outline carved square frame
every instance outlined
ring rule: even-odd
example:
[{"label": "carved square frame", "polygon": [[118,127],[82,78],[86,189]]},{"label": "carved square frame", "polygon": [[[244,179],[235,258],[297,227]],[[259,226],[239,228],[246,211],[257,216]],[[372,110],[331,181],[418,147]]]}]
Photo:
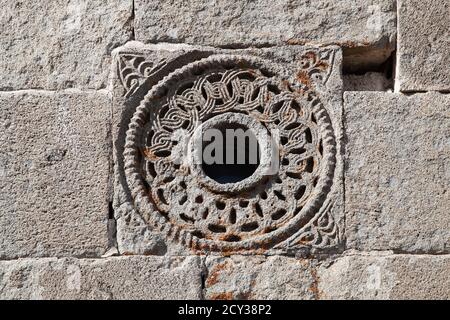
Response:
[{"label": "carved square frame", "polygon": [[[254,49],[222,49],[175,44],[144,45],[136,41],[114,50],[111,77],[111,88],[113,95],[114,191],[113,205],[117,222],[117,243],[120,254],[175,254],[179,255],[200,254],[282,254],[306,256],[311,254],[341,251],[344,233],[342,141],[342,86],[341,73],[342,57],[341,50],[335,46],[324,47],[290,46]],[[215,64],[226,63],[233,61],[235,67],[241,64],[244,70],[250,65],[272,68],[272,64],[277,66],[277,77],[280,87],[306,99],[321,128],[322,139],[328,139],[325,148],[330,156],[319,170],[322,175],[316,184],[323,184],[320,192],[311,191],[315,198],[310,205],[310,213],[304,214],[297,224],[279,232],[276,236],[267,235],[259,241],[245,240],[242,245],[217,245],[215,239],[198,239],[196,235],[165,222],[165,217],[159,217],[154,200],[148,202],[145,198],[149,192],[138,177],[135,181],[130,178],[140,174],[138,169],[131,169],[138,149],[131,148],[135,135],[130,133],[143,121],[149,108],[149,95],[158,96],[168,81],[172,84],[182,78],[188,68],[215,68]]]}]

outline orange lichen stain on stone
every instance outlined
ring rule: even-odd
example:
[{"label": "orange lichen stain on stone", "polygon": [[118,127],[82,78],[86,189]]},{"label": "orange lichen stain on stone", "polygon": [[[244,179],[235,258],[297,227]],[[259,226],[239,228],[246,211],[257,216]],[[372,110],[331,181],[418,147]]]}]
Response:
[{"label": "orange lichen stain on stone", "polygon": [[316,61],[317,56],[315,52],[309,51],[307,52],[302,56],[305,57],[306,57],[314,61],[315,59]]},{"label": "orange lichen stain on stone", "polygon": [[251,249],[251,254],[254,255],[264,255],[270,247],[271,246],[267,244],[267,240],[266,242],[261,243],[261,248],[256,249],[252,250]]},{"label": "orange lichen stain on stone", "polygon": [[146,148],[144,148],[142,152],[145,158],[150,159],[148,160],[153,160],[153,161],[158,159],[158,158],[150,149]]},{"label": "orange lichen stain on stone", "polygon": [[276,230],[275,228],[271,227],[265,227],[262,232],[264,234],[266,234]]},{"label": "orange lichen stain on stone", "polygon": [[321,298],[321,293],[318,287],[319,283],[319,277],[318,277],[316,269],[313,267],[310,268],[310,273],[313,279],[313,281],[310,286],[309,289],[309,291],[311,291],[313,295],[316,300],[320,300]]},{"label": "orange lichen stain on stone", "polygon": [[229,251],[225,250],[221,252],[221,255],[224,257],[229,257],[233,255],[234,254],[239,254],[239,251],[231,251],[231,250]]},{"label": "orange lichen stain on stone", "polygon": [[354,48],[359,46],[356,42],[352,41],[348,40],[350,41],[345,41],[341,43],[342,46],[348,48]]},{"label": "orange lichen stain on stone", "polygon": [[261,243],[260,248],[256,249],[228,249],[226,248],[221,250],[220,253],[222,257],[229,257],[233,255],[245,255],[250,253],[253,254],[264,254],[268,248],[269,247],[266,243]]},{"label": "orange lichen stain on stone", "polygon": [[299,263],[300,264],[306,269],[308,269],[310,265],[310,264],[309,260],[302,258],[298,258],[298,260],[297,260]]},{"label": "orange lichen stain on stone", "polygon": [[238,300],[251,300],[252,298],[252,293],[250,292],[244,292],[246,293],[242,293],[238,298]]},{"label": "orange lichen stain on stone", "polygon": [[304,40],[292,38],[290,39],[288,39],[286,43],[289,45],[302,45],[306,43],[306,41]]},{"label": "orange lichen stain on stone", "polygon": [[298,242],[298,244],[302,245],[306,245],[305,246],[309,244],[309,240],[305,238],[301,238]]},{"label": "orange lichen stain on stone", "polygon": [[213,268],[208,276],[206,283],[207,286],[212,286],[217,283],[218,283],[220,275],[223,271],[229,268],[229,261],[224,261],[226,262],[220,263]]},{"label": "orange lichen stain on stone", "polygon": [[342,47],[349,48],[366,47],[370,46],[370,42],[367,40],[362,40],[361,42],[357,42],[348,40],[349,41],[340,42],[342,43],[337,43],[337,45],[341,45]]},{"label": "orange lichen stain on stone", "polygon": [[308,87],[310,86],[310,78],[306,71],[302,70],[300,70],[297,74],[296,79],[301,83]]},{"label": "orange lichen stain on stone", "polygon": [[312,282],[308,289],[313,295],[314,299],[318,300],[321,299],[322,293],[319,289],[319,281],[320,279],[317,273],[317,271],[315,267],[314,267],[309,259],[299,258],[298,260],[299,264],[309,272],[312,278]]},{"label": "orange lichen stain on stone", "polygon": [[245,70],[251,74],[256,78],[260,76],[259,75],[255,70],[246,68]]},{"label": "orange lichen stain on stone", "polygon": [[224,292],[222,293],[212,294],[210,297],[211,300],[233,300],[233,293],[229,292]]},{"label": "orange lichen stain on stone", "polygon": [[316,65],[317,68],[321,70],[326,70],[329,66],[330,65],[326,62],[321,60],[322,61],[319,61]]}]

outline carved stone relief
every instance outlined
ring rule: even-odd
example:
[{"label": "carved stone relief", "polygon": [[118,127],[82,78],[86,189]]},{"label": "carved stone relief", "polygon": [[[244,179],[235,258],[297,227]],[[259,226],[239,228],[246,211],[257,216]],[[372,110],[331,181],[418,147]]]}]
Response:
[{"label": "carved stone relief", "polygon": [[[327,107],[334,98],[328,97],[335,92],[327,92],[327,83],[333,71],[336,49],[300,48],[291,63],[269,60],[266,53],[258,55],[240,50],[222,50],[184,64],[169,72],[156,84],[144,89],[146,79],[170,65],[170,60],[147,61],[144,54],[124,52],[116,56],[118,76],[125,98],[132,97],[140,87],[142,97],[127,124],[127,130],[123,136],[123,147],[116,156],[121,158],[123,178],[123,189],[129,192],[128,205],[149,227],[171,243],[177,243],[190,250],[206,252],[268,252],[272,250],[290,251],[300,248],[325,248],[339,246],[341,232],[334,211],[336,198],[339,206],[340,172],[339,146],[340,132],[339,106]],[[259,152],[258,162],[251,167],[209,167],[199,158],[195,143],[207,129],[225,130],[231,128],[247,129],[256,139]]]}]

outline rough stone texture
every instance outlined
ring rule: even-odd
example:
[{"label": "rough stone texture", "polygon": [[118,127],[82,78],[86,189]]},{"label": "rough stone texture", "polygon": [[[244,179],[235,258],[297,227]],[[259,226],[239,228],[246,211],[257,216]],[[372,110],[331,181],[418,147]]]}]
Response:
[{"label": "rough stone texture", "polygon": [[293,258],[278,256],[267,257],[263,256],[234,256],[230,257],[210,257],[206,259],[206,265],[208,272],[205,284],[205,299],[231,300],[235,299],[239,300],[272,299],[291,300],[302,299],[317,299],[318,290],[316,262],[313,260],[298,260]]},{"label": "rough stone texture", "polygon": [[449,33],[450,27],[450,5],[448,1],[432,0],[399,0],[398,45],[397,87],[402,91],[421,91],[435,90],[450,91],[450,56],[449,52],[450,44],[450,37]]},{"label": "rough stone texture", "polygon": [[97,259],[52,258],[32,259],[24,259],[0,262],[0,300],[7,299],[132,299],[199,299],[201,295],[201,279],[200,258],[196,257],[181,258],[177,257],[139,257],[121,257]]},{"label": "rough stone texture", "polygon": [[105,86],[109,72],[111,60],[111,50],[123,44],[131,38],[132,0],[93,1],[81,0],[37,1],[17,1],[1,0],[0,4],[2,8],[0,15],[0,57],[0,90],[33,89],[57,89],[74,87],[93,88],[97,89]]},{"label": "rough stone texture", "polygon": [[[353,56],[347,60],[354,66],[370,63],[381,63],[388,57],[395,46],[396,28],[396,19],[395,0],[358,0],[344,1],[326,0],[314,1],[294,0],[262,1],[235,0],[157,1],[135,0],[136,11],[135,39],[144,42],[172,42],[225,47],[236,47],[299,44],[338,44],[348,49],[348,54]],[[366,60],[369,53],[371,56],[370,61]],[[370,47],[370,52],[363,48]]]},{"label": "rough stone texture", "polygon": [[349,75],[343,75],[344,91],[387,91],[393,89],[393,85],[392,80],[386,78],[386,77],[383,73],[373,72],[368,72],[362,75],[351,74]]},{"label": "rough stone texture", "polygon": [[[178,216],[193,214],[200,224],[207,218],[197,219],[195,215],[198,210],[208,206],[207,202],[199,208],[194,196],[188,196],[182,204],[183,191],[178,188],[175,193],[170,193],[171,187],[164,190],[166,200],[176,204],[170,210],[171,221],[161,225],[152,221],[162,214],[154,209],[151,213],[144,211],[138,213],[135,209],[136,204],[144,209],[148,194],[131,196],[130,185],[135,187],[140,184],[131,181],[141,173],[132,174],[126,171],[132,169],[137,165],[130,147],[137,144],[128,139],[126,145],[128,149],[124,151],[125,141],[129,135],[126,131],[129,127],[138,128],[139,124],[148,121],[144,119],[130,125],[130,120],[138,105],[156,82],[173,71],[189,63],[214,54],[225,54],[244,55],[255,58],[259,57],[270,61],[268,67],[280,73],[275,76],[276,85],[289,83],[301,93],[301,86],[308,86],[309,90],[318,94],[329,115],[335,137],[323,143],[324,155],[336,152],[335,172],[329,176],[326,169],[320,171],[325,177],[319,185],[329,177],[333,179],[330,193],[325,203],[320,205],[320,212],[307,226],[298,229],[282,244],[276,245],[278,241],[268,239],[264,248],[250,243],[259,233],[249,235],[239,241],[228,241],[218,237],[224,235],[210,234],[207,238],[218,242],[223,240],[213,251],[220,254],[220,251],[242,252],[240,246],[246,239],[248,244],[244,251],[251,249],[267,253],[269,248],[275,252],[298,251],[339,247],[342,229],[338,227],[342,222],[342,164],[340,155],[341,125],[341,98],[342,82],[340,76],[341,54],[335,47],[321,48],[294,46],[278,48],[235,50],[220,50],[207,47],[195,47],[183,45],[145,45],[135,42],[113,52],[118,65],[112,86],[114,91],[113,126],[115,161],[115,194],[114,205],[117,222],[117,240],[120,253],[147,254],[191,254],[202,250],[206,252],[211,244],[199,245],[190,242],[189,235],[184,229],[192,226],[183,226],[184,217],[180,224]],[[246,195],[241,193],[243,197],[248,197],[247,205],[237,206],[238,201],[220,200],[228,203],[223,210],[232,210],[230,206],[235,206],[237,216],[256,215],[251,211],[261,189],[254,192],[251,188]],[[266,190],[270,195],[269,205],[260,204],[267,217],[277,212],[277,207],[271,203],[272,199],[281,205],[288,217],[295,204],[290,200],[295,200],[293,196],[289,196],[288,204],[276,199],[270,188],[275,183],[270,183]],[[210,200],[218,197],[200,188],[199,192],[204,192],[202,199]],[[211,219],[224,214],[212,210],[217,210],[214,204],[210,211]],[[318,60],[304,62],[304,55],[308,52],[310,58]],[[197,182],[194,178],[193,185],[188,187],[187,191],[195,190]],[[158,109],[156,100],[151,99],[153,111]],[[337,144],[329,150],[329,145],[334,138]],[[158,194],[152,194],[152,201],[159,201]],[[172,169],[166,168],[162,174],[167,175]],[[182,225],[179,231],[172,230],[172,223],[177,228]],[[179,173],[175,175],[176,179],[187,175]],[[148,180],[149,187],[156,181],[152,179]],[[255,101],[270,101],[271,97],[266,100],[255,99]],[[150,192],[156,192],[156,188],[149,188]],[[125,163],[125,159],[132,159],[130,163]],[[305,108],[308,103],[300,102]],[[142,172],[149,174],[146,167]],[[182,243],[181,249],[178,245],[172,243]],[[146,145],[146,150],[150,150],[150,145]],[[247,236],[243,231],[239,236]],[[164,241],[171,238],[177,241]],[[144,126],[150,128],[151,122]],[[131,121],[136,121],[137,115]],[[308,239],[303,238],[308,233]],[[179,208],[177,203],[184,206]],[[320,132],[321,137],[326,135]],[[289,121],[287,115],[285,121]],[[172,197],[178,197],[173,201]]]},{"label": "rough stone texture", "polygon": [[0,259],[10,259],[18,257],[51,256],[98,256],[104,253],[108,244],[107,226],[108,208],[108,184],[110,148],[110,137],[109,130],[110,112],[107,107],[111,102],[106,92],[81,92],[69,90],[56,93],[45,91],[20,91],[0,94]]},{"label": "rough stone texture", "polygon": [[437,93],[417,94],[409,96],[403,94],[347,92],[344,96],[344,126],[347,134],[345,180],[346,195],[345,199],[347,247],[365,251],[372,250],[392,250],[412,252],[433,252],[437,253],[450,252],[450,200],[448,193],[450,174],[450,116],[449,112],[450,96]]},{"label": "rough stone texture", "polygon": [[240,46],[275,44],[284,44],[288,42],[343,43],[349,42],[356,44],[375,43],[383,38],[390,39],[395,33],[395,8],[391,0],[377,0],[365,1],[355,0],[343,3],[339,1],[328,0],[314,1],[291,1],[283,0],[272,2],[270,6],[266,1],[252,1],[244,0],[234,1],[226,0],[208,1],[204,0],[188,1],[149,1],[137,0],[135,4],[136,12],[136,40],[148,42],[181,42],[202,45],[231,46],[235,45]]},{"label": "rough stone texture", "polygon": [[381,252],[370,254],[348,252],[340,257],[331,257],[327,260],[319,261],[312,259],[300,259],[278,256],[267,257],[263,256],[252,256],[210,257],[206,259],[207,274],[204,293],[205,299],[218,299],[222,300],[241,299],[247,300],[264,299],[293,299],[297,300],[316,299],[322,300],[333,299],[448,299],[450,295],[450,276],[448,272],[450,265],[450,255],[439,256],[429,255],[395,255],[390,252]]},{"label": "rough stone texture", "polygon": [[322,299],[437,299],[448,300],[450,296],[450,255],[439,256],[433,255],[397,255],[378,253],[369,255],[350,255],[341,257],[330,263],[324,263],[317,271],[319,297]]}]

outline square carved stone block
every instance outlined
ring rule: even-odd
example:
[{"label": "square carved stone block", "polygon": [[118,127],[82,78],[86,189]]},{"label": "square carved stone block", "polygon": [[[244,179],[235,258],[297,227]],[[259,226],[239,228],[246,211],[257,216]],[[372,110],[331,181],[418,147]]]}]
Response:
[{"label": "square carved stone block", "polygon": [[153,1],[135,0],[135,40],[150,43],[164,42],[214,46],[232,48],[257,47],[294,44],[301,45],[337,45],[343,47],[346,55],[350,56],[351,64],[347,64],[346,68],[358,67],[362,65],[371,65],[376,66],[384,62],[395,48],[396,30],[396,9],[395,0],[353,0],[347,1],[325,0],[306,1],[302,0],[280,0],[269,2],[265,0],[194,0],[188,1],[166,0]]},{"label": "square carved stone block", "polygon": [[[117,222],[118,249],[122,254],[263,253],[286,253],[302,255],[326,250],[339,250],[342,238],[342,204],[341,115],[342,111],[341,50],[335,46],[321,48],[296,46],[261,49],[230,50],[182,45],[144,45],[132,42],[114,52],[112,87],[114,95],[113,122],[115,174],[114,205]],[[207,152],[212,146],[205,137],[215,131],[214,142],[224,142],[212,152],[215,161],[207,162]],[[233,133],[240,130],[248,135],[244,144],[230,142],[227,137],[229,130]],[[243,163],[234,162],[236,154],[245,154]],[[255,162],[249,161],[255,149]]]}]

